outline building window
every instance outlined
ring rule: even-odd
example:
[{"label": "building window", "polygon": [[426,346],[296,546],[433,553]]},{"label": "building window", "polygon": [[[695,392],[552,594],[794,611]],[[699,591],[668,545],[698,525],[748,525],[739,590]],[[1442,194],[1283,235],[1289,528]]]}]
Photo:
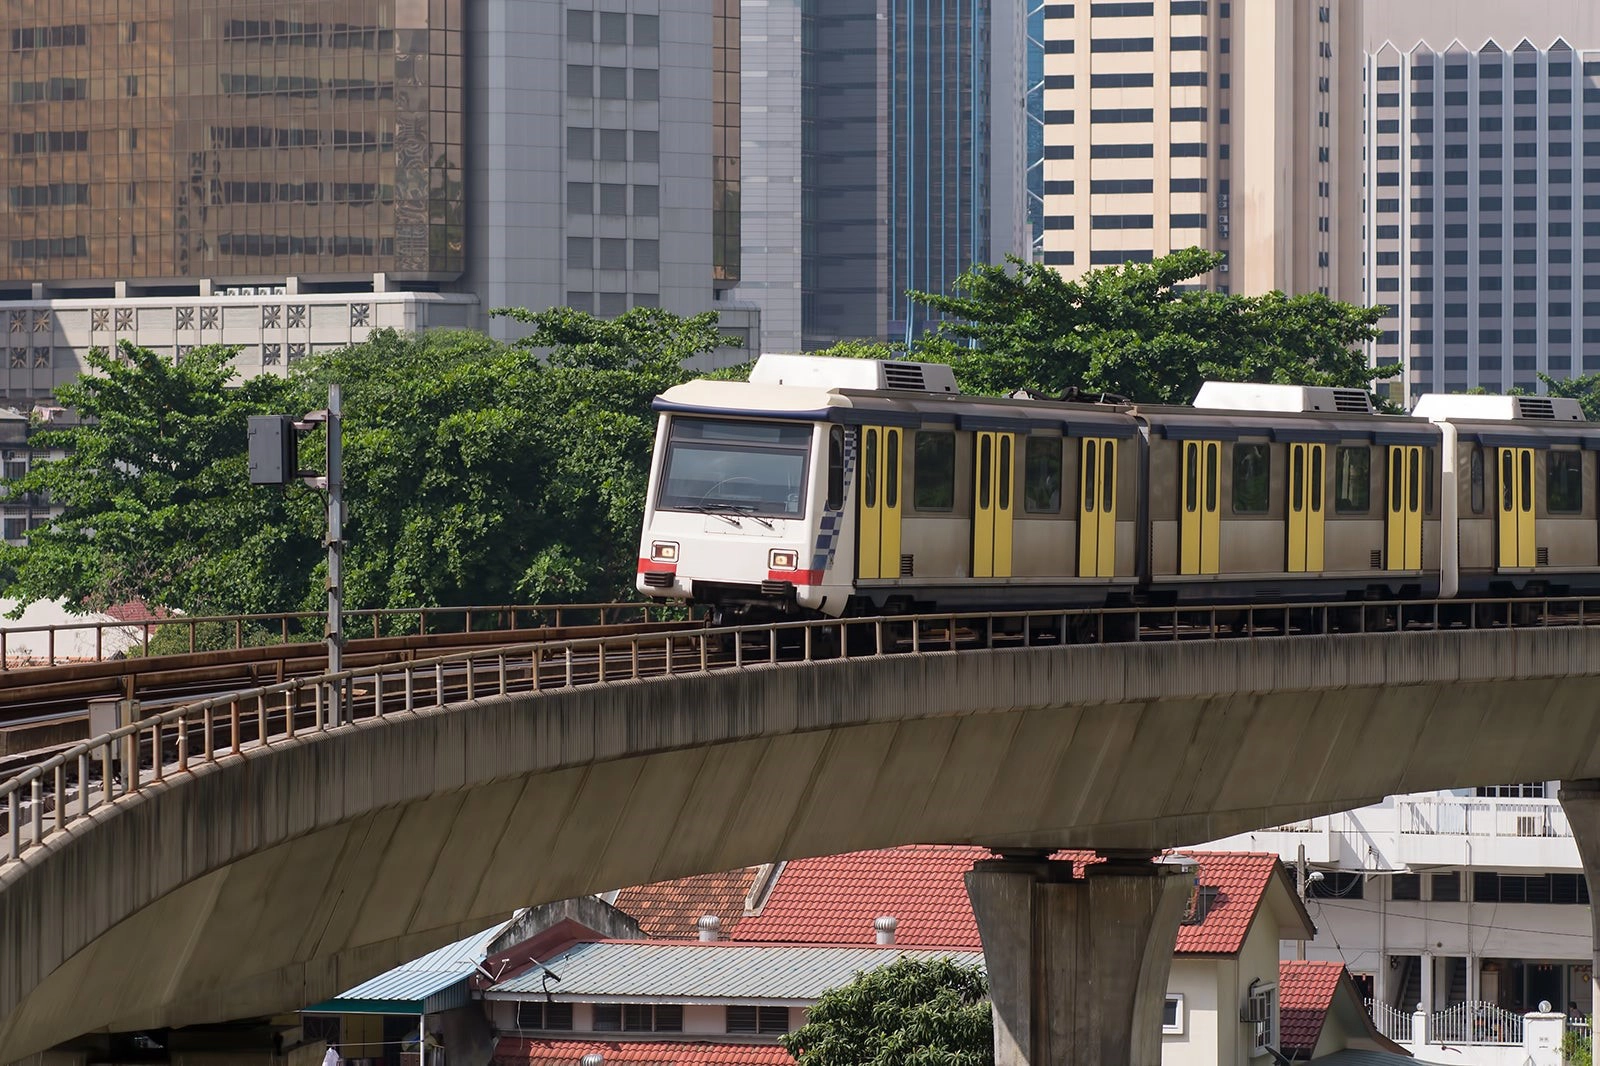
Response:
[{"label": "building window", "polygon": [[627,131],[618,129],[604,129],[599,131],[599,149],[597,158],[602,161],[627,161]]},{"label": "building window", "polygon": [[592,1029],[597,1032],[683,1032],[683,1013],[681,1005],[671,1004],[594,1004]]},{"label": "building window", "polygon": [[1162,1025],[1162,1035],[1183,1035],[1185,1030],[1184,1025],[1185,1021],[1184,998],[1183,994],[1167,994],[1164,1003]]},{"label": "building window", "polygon": [[657,217],[659,213],[659,187],[652,185],[633,185],[633,215],[637,217]]},{"label": "building window", "polygon": [[619,183],[601,183],[599,187],[600,193],[600,201],[599,214],[609,216],[623,216],[627,214],[626,199],[626,186]]},{"label": "building window", "polygon": [[598,39],[601,44],[623,45],[627,44],[627,14],[618,12],[602,12],[599,16],[599,30]]},{"label": "building window", "polygon": [[633,161],[639,163],[657,163],[659,159],[659,133],[655,131],[643,131],[637,130],[632,132],[633,152]]},{"label": "building window", "polygon": [[1421,897],[1421,878],[1419,874],[1411,873],[1398,873],[1391,876],[1391,899],[1398,901],[1419,901]]},{"label": "building window", "polygon": [[554,1030],[569,1031],[573,1029],[573,1008],[571,1003],[558,1003],[539,1000],[519,1000],[517,1004],[517,1028],[527,1030]]},{"label": "building window", "polygon": [[1545,782],[1527,782],[1478,787],[1475,791],[1476,796],[1487,798],[1547,798],[1547,787]]},{"label": "building window", "polygon": [[633,244],[633,269],[637,271],[654,271],[659,270],[659,241],[654,239],[634,239]]},{"label": "building window", "polygon": [[593,11],[570,9],[566,13],[566,37],[569,42],[580,43],[585,43],[593,41]]},{"label": "building window", "polygon": [[1461,898],[1461,876],[1459,872],[1433,874],[1430,881],[1431,899],[1436,902],[1458,902]]},{"label": "building window", "polygon": [[654,69],[634,69],[633,74],[633,99],[639,101],[654,101],[659,99],[659,72]]},{"label": "building window", "polygon": [[1247,1010],[1253,1029],[1251,1055],[1255,1056],[1267,1054],[1269,1048],[1275,1048],[1279,1042],[1277,1035],[1278,1012],[1277,1001],[1277,985],[1255,987],[1249,994]]},{"label": "building window", "polygon": [[567,64],[567,93],[569,97],[583,99],[591,98],[593,94],[593,67],[589,65],[575,64]]},{"label": "building window", "polygon": [[1265,444],[1246,444],[1240,443],[1233,446],[1233,511],[1237,514],[1266,514],[1269,509],[1270,460],[1270,447]]},{"label": "building window", "polygon": [[[1580,873],[1557,873],[1526,875],[1507,875],[1489,871],[1480,871],[1473,874],[1473,902],[1588,905],[1590,901],[1584,876]],[[1519,835],[1542,836],[1545,820],[1537,814],[1519,817],[1518,823]],[[1524,827],[1528,832],[1520,833]]]},{"label": "building window", "polygon": [[786,1034],[790,1029],[788,1008],[779,1006],[731,1005],[726,1008],[726,1032],[730,1034]]},{"label": "building window", "polygon": [[1363,874],[1343,871],[1326,871],[1322,880],[1311,882],[1307,885],[1308,898],[1358,900],[1364,898],[1365,879]]},{"label": "building window", "polygon": [[592,159],[594,154],[593,147],[593,129],[581,127],[567,127],[567,150],[566,155],[569,160],[580,161]]},{"label": "building window", "polygon": [[621,67],[603,66],[598,69],[600,73],[599,84],[599,98],[604,99],[622,100],[627,98],[627,68]]},{"label": "building window", "polygon": [[655,47],[659,45],[659,15],[633,14],[633,23],[634,45],[642,47]]}]

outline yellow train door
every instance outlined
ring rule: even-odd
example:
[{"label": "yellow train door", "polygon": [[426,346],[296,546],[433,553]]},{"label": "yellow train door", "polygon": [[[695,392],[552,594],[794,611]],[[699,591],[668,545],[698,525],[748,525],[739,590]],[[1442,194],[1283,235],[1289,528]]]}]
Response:
[{"label": "yellow train door", "polygon": [[1423,448],[1419,446],[1396,446],[1388,448],[1387,541],[1386,568],[1390,570],[1420,570],[1422,565],[1422,517],[1424,481],[1426,473],[1423,469]]},{"label": "yellow train door", "polygon": [[1498,558],[1500,568],[1530,568],[1536,565],[1535,517],[1533,500],[1534,458],[1532,448],[1498,448],[1497,463],[1499,484],[1498,537]]},{"label": "yellow train door", "polygon": [[1325,446],[1321,444],[1293,443],[1289,448],[1287,572],[1319,572],[1323,570],[1325,558],[1324,545],[1325,526],[1324,519]]},{"label": "yellow train door", "polygon": [[899,427],[866,426],[861,428],[859,505],[858,510],[858,577],[862,579],[897,578],[900,574],[901,538],[901,487],[903,432]]},{"label": "yellow train door", "polygon": [[1012,576],[1015,434],[980,430],[975,436],[974,504],[972,576],[979,578]]},{"label": "yellow train door", "polygon": [[1115,577],[1115,532],[1117,496],[1117,441],[1113,438],[1083,438],[1081,448],[1079,510],[1079,561],[1078,576],[1083,577]]},{"label": "yellow train door", "polygon": [[1179,572],[1187,576],[1219,573],[1219,549],[1220,441],[1182,441],[1180,509]]}]

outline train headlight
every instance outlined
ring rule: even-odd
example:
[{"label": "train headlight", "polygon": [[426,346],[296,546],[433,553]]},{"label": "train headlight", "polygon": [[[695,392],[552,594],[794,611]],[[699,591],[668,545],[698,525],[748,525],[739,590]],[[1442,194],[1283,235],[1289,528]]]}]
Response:
[{"label": "train headlight", "polygon": [[662,541],[656,541],[651,543],[651,561],[656,562],[677,562],[679,557],[679,546],[678,542]]},{"label": "train headlight", "polygon": [[798,554],[795,550],[781,549],[772,549],[769,554],[769,569],[776,570],[796,570],[798,565]]}]

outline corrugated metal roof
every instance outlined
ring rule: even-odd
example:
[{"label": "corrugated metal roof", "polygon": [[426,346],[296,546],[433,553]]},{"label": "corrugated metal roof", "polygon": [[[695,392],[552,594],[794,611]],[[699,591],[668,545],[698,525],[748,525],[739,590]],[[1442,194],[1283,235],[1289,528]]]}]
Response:
[{"label": "corrugated metal roof", "polygon": [[[856,973],[889,964],[902,956],[921,959],[950,957],[965,965],[982,964],[979,952],[861,946],[808,947],[688,942],[667,943],[610,941],[579,944],[547,963],[548,968],[562,979],[549,987],[556,1000],[592,1000],[602,997],[647,997],[652,1000],[813,1001],[826,991],[850,981]],[[520,993],[544,993],[543,971],[537,967],[492,987],[490,997],[514,998]]]},{"label": "corrugated metal roof", "polygon": [[[418,1003],[468,977],[485,957],[489,945],[508,923],[502,922],[490,928],[403,964],[342,993],[328,1003],[365,1000]],[[321,1009],[326,1004],[320,1004],[312,1010]]]}]

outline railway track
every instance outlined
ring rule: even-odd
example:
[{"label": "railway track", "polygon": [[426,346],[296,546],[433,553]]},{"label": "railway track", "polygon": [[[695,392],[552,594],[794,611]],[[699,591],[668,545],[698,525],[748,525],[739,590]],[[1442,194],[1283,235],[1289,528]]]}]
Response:
[{"label": "railway track", "polygon": [[[107,729],[160,712],[178,704],[327,672],[326,647],[319,643],[294,643],[97,662],[64,664],[0,673],[0,780],[39,760],[28,756],[43,750],[53,751],[90,736],[92,726]],[[643,621],[602,625],[572,625],[367,638],[349,642],[344,653],[345,668],[357,670],[503,645],[606,637],[698,627],[704,623]]]}]

